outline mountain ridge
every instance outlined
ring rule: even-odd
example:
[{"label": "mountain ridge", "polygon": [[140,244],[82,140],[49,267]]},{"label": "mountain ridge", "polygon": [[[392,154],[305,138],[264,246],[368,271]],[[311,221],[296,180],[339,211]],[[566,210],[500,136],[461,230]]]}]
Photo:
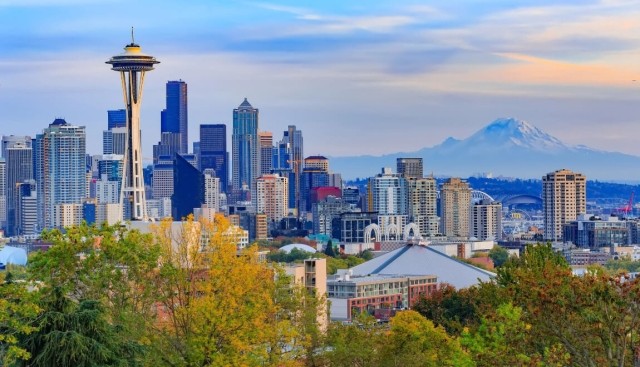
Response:
[{"label": "mountain ridge", "polygon": [[582,145],[570,145],[525,121],[514,118],[498,118],[465,139],[448,138],[439,144],[412,152],[398,152],[379,156],[367,155],[344,157],[330,157],[331,167],[334,172],[341,172],[346,179],[374,176],[383,167],[396,167],[396,157],[423,157],[425,173],[433,173],[446,176],[467,176],[482,172],[491,172],[496,175],[526,178],[539,178],[543,175],[561,168],[567,168],[584,174],[591,179],[624,180],[640,180],[640,172],[625,167],[640,167],[640,157],[622,153],[605,151]]}]

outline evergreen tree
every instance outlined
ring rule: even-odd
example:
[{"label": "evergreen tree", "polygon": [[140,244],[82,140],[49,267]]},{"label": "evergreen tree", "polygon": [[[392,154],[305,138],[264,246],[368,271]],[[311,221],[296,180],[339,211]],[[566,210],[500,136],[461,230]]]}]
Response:
[{"label": "evergreen tree", "polygon": [[336,254],[333,247],[332,242],[330,239],[325,247],[324,254],[330,257],[335,257],[336,255]]}]

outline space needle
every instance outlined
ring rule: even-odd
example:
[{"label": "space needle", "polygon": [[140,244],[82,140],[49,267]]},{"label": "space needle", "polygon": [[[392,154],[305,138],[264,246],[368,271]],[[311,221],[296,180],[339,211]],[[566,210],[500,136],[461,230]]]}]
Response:
[{"label": "space needle", "polygon": [[124,158],[120,197],[120,207],[124,209],[123,202],[130,206],[130,210],[125,210],[124,213],[130,213],[131,220],[143,221],[148,219],[147,215],[143,174],[141,146],[140,113],[145,72],[153,70],[155,64],[160,63],[152,56],[143,54],[139,45],[135,43],[132,28],[131,37],[131,43],[125,46],[124,53],[113,57],[105,63],[113,65],[111,69],[120,73],[124,100],[127,114],[126,121],[127,134]]}]

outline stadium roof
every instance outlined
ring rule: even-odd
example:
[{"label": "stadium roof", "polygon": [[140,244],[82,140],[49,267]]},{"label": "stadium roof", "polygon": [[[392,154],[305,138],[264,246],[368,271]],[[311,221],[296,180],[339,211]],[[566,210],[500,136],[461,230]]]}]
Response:
[{"label": "stadium roof", "polygon": [[299,244],[292,244],[286,245],[280,248],[279,251],[284,251],[282,252],[290,253],[295,247],[295,249],[311,253],[315,253],[318,251],[312,247],[305,244],[301,244],[297,243]]},{"label": "stadium roof", "polygon": [[390,252],[352,268],[352,276],[364,276],[372,274],[417,275],[436,275],[439,282],[446,282],[458,288],[463,288],[475,285],[482,281],[488,281],[494,277],[494,273],[478,268],[448,256],[427,246],[409,244],[404,247]]},{"label": "stadium roof", "polygon": [[5,246],[0,249],[0,263],[5,264],[26,265],[27,261],[27,253],[24,249],[10,246]]}]

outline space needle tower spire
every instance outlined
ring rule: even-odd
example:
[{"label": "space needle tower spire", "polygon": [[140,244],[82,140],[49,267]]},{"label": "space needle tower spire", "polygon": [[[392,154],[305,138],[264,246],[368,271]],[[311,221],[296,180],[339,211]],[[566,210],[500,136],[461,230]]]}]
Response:
[{"label": "space needle tower spire", "polygon": [[120,207],[124,208],[123,204],[129,206],[130,210],[125,210],[125,213],[130,213],[131,220],[147,220],[147,214],[143,176],[141,146],[140,113],[145,72],[153,70],[155,64],[160,63],[152,56],[143,54],[139,45],[135,43],[132,27],[131,38],[131,43],[125,46],[124,53],[113,57],[105,63],[112,65],[112,70],[120,72],[124,101],[127,113],[126,124],[127,132],[120,197]]}]

